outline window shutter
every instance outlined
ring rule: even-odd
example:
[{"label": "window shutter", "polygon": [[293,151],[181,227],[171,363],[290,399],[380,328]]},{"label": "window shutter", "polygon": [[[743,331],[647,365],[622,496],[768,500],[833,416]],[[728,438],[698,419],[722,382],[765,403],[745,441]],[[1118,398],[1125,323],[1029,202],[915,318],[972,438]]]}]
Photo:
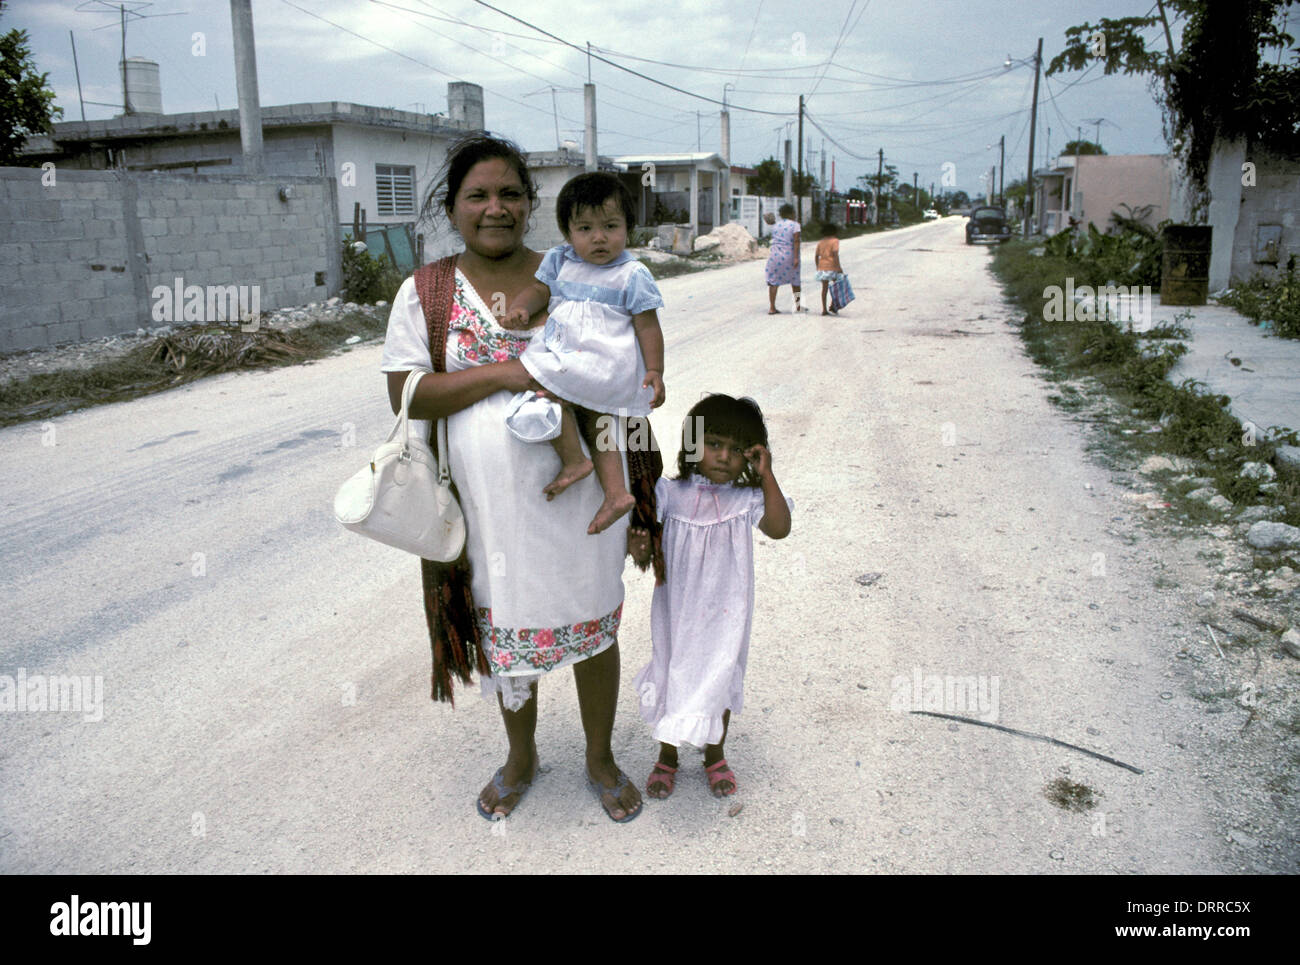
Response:
[{"label": "window shutter", "polygon": [[376,165],[376,188],[377,214],[381,216],[415,214],[414,195],[414,167],[388,165]]}]

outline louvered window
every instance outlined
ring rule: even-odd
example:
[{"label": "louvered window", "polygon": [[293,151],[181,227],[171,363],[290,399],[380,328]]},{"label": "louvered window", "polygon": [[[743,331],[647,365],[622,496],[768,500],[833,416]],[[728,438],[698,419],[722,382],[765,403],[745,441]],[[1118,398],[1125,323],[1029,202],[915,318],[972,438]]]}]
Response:
[{"label": "louvered window", "polygon": [[377,214],[381,216],[414,214],[414,168],[406,166],[384,165],[376,165]]}]

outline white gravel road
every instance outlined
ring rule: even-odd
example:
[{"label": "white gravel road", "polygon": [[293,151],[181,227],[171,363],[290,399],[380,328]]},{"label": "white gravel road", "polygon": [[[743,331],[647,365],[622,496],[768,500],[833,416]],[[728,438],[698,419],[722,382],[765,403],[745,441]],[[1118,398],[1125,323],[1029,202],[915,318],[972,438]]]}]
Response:
[{"label": "white gravel road", "polygon": [[[333,493],[391,426],[376,344],[306,367],[220,376],[147,398],[0,431],[1,674],[102,676],[102,721],[74,712],[0,713],[0,872],[909,872],[1174,873],[1252,870],[1252,855],[1224,839],[1227,799],[1257,791],[1208,763],[1232,715],[1208,716],[1171,659],[1187,600],[1152,588],[1152,565],[1191,555],[1171,542],[1142,537],[1110,473],[1085,454],[1085,430],[1047,402],[1048,388],[1022,350],[982,250],[962,245],[962,220],[948,220],[844,242],[841,256],[859,297],[841,318],[767,314],[762,261],[664,281],[668,402],[654,422],[671,464],[683,413],[704,390],[753,395],[768,414],[776,476],[796,504],[790,538],[758,545],[757,603],[744,714],[734,718],[728,750],[742,793],[720,804],[709,796],[697,756],[685,754],[676,794],[625,826],[610,823],[583,782],[581,730],[570,672],[542,683],[538,744],[545,771],[510,820],[493,826],[475,814],[474,797],[505,756],[498,710],[464,690],[454,710],[428,700],[429,659],[415,559],[344,532],[329,515]],[[640,783],[655,753],[628,682],[648,656],[651,579],[628,567],[616,756]],[[1140,775],[1076,752],[1000,732],[911,714],[917,674],[923,696],[946,678],[977,678],[986,705],[948,709],[1082,745],[1140,768]],[[1044,787],[1063,776],[1098,793],[1094,811],[1072,814],[1046,799]]]}]

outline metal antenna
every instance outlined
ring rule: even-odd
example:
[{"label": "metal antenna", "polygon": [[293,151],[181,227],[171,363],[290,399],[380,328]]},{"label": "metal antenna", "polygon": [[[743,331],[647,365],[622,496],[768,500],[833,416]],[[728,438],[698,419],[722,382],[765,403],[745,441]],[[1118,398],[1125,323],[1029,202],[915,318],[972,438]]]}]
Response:
[{"label": "metal antenna", "polygon": [[148,14],[139,12],[154,5],[152,0],[82,0],[75,9],[79,12],[108,14],[116,16],[116,20],[105,23],[91,29],[98,30],[119,25],[121,33],[121,77],[124,114],[129,115],[135,113],[130,103],[126,77],[126,37],[128,17],[135,20],[142,20],[168,16],[187,15],[188,11],[182,11],[158,14]]},{"label": "metal antenna", "polygon": [[1103,117],[1092,119],[1083,119],[1085,123],[1090,123],[1095,125],[1095,142],[1100,150],[1101,144],[1099,137],[1100,126],[1104,124],[1113,127],[1117,129],[1121,129],[1119,125],[1114,123]]}]

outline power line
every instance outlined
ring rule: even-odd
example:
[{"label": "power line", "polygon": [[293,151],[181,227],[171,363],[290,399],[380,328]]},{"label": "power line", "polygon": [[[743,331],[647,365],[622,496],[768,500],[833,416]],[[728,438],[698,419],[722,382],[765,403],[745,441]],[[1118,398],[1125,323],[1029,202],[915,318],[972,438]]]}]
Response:
[{"label": "power line", "polygon": [[739,106],[734,104],[725,105],[722,101],[681,88],[624,66],[569,42],[531,23],[497,8],[483,0],[474,0],[476,3],[563,43],[576,50],[587,53],[591,57],[615,68],[655,84],[691,97],[739,111],[774,116],[790,117],[791,111],[770,111]]},{"label": "power line", "polygon": [[[809,93],[808,99],[814,94],[834,61],[835,56],[848,33],[857,26],[857,20],[850,29],[849,24],[859,0],[852,0],[851,4],[834,45],[820,76]],[[866,0],[859,17],[859,21],[869,5],[870,0]]]},{"label": "power line", "polygon": [[734,86],[744,68],[752,42],[756,33],[763,5],[763,0],[759,0],[751,30],[739,67],[734,75],[733,86]]},{"label": "power line", "polygon": [[[481,32],[495,35],[497,33],[487,28],[474,24],[403,7],[383,0],[371,0],[371,2],[418,17],[426,17],[434,20],[455,23]],[[418,21],[412,21],[423,29],[476,53],[487,55],[486,51],[459,40],[455,40],[445,33],[438,32]],[[507,45],[524,54],[581,79],[581,75],[562,65],[541,57],[514,44]],[[533,73],[506,61],[505,66],[538,80],[549,86],[556,86],[552,80]],[[617,109],[662,121],[662,114],[650,114],[617,104],[611,104]],[[639,95],[609,85],[609,89],[640,100]],[[437,9],[422,0],[418,1],[436,11]],[[565,118],[576,123],[575,118]],[[613,131],[609,133],[623,133]]]},{"label": "power line", "polygon": [[[459,76],[451,74],[378,41],[374,40],[320,15],[299,6],[291,0],[281,0],[286,4],[312,17],[366,42],[379,47],[404,59],[454,80],[459,80]],[[532,104],[517,100],[492,88],[484,87],[483,89],[507,102],[545,115],[551,113]],[[642,135],[607,129],[607,133],[633,138],[642,138]],[[559,115],[567,122],[573,124],[581,124],[580,120],[564,115]],[[453,41],[472,50],[484,53],[462,42]]]}]

